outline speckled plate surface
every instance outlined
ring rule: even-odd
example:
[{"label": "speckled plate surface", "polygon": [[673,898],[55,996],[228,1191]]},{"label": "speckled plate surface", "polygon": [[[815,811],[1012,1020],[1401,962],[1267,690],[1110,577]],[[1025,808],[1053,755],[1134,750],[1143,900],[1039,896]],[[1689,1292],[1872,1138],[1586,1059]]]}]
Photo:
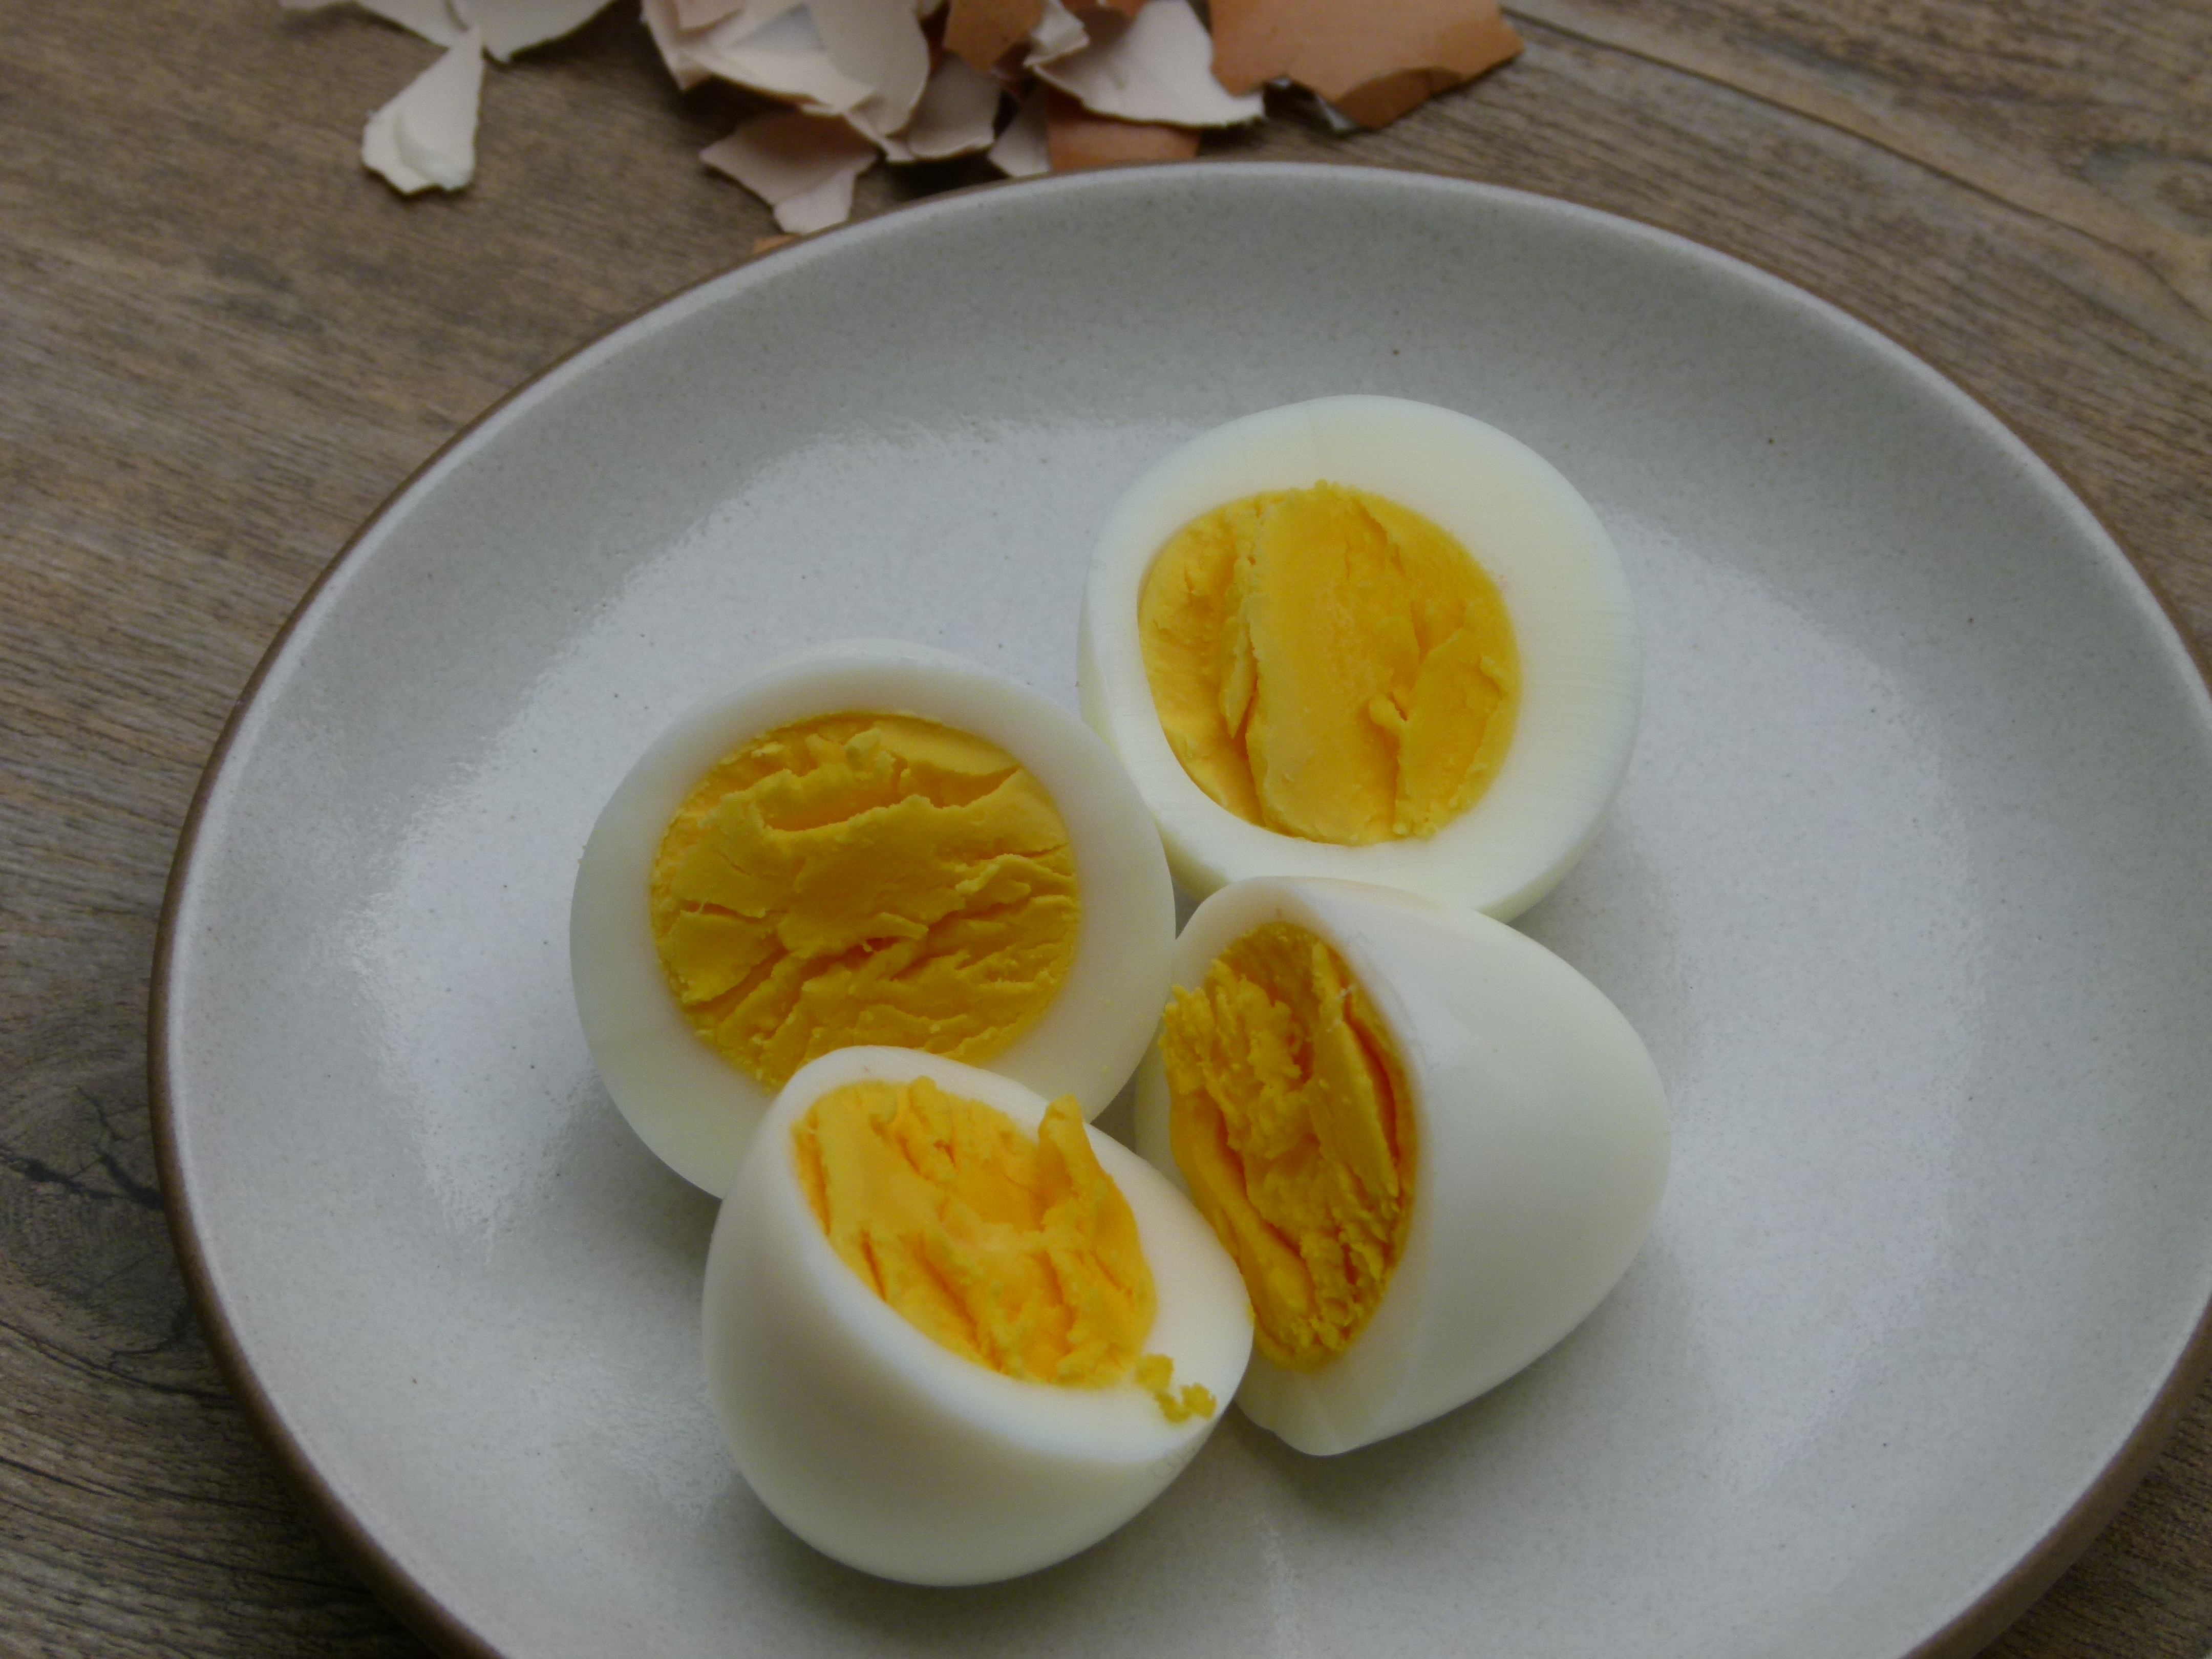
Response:
[{"label": "speckled plate surface", "polygon": [[[1196,166],[1074,178],[934,201],[794,248],[693,289],[575,356],[492,412],[399,492],[301,610],[233,725],[187,836],[164,937],[155,1041],[161,1136],[179,1242],[213,1338],[275,1442],[393,1604],[449,1651],[525,1656],[837,1654],[1863,1656],[1967,1650],[2036,1590],[2123,1493],[2172,1400],[2203,1369],[2212,1239],[2212,707],[2185,651],[2123,556],[2065,488],[1978,404],[1881,337],[1783,283],[1663,234],[1540,198],[1376,171]],[[1644,1255],[1592,1321],[1518,1379],[1432,1425],[1340,1460],[1307,1461],[1233,1417],[1164,1498],[1096,1550],[1024,1582],[948,1594],[871,1582],[783,1534],[730,1471],[703,1396],[696,1299],[712,1207],[632,1139],[592,1074],[569,1001],[564,924],[576,853],[612,783],[678,708],[762,656],[842,635],[903,636],[974,656],[1073,704],[1076,618],[1091,535],[1119,489],[1168,446],[1248,410],[1355,390],[1458,407],[1522,437],[1580,485],[1621,546],[1645,626],[1645,723],[1620,805],[1587,860],[1522,924],[1600,983],[1642,1030],[1672,1092],[1673,1182]]]}]

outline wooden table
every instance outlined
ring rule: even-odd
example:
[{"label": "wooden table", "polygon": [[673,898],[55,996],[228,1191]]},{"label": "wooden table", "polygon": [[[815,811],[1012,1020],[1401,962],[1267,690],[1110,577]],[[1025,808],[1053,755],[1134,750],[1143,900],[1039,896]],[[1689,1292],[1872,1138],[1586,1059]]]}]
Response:
[{"label": "wooden table", "polygon": [[[153,1169],[143,1035],[155,924],[175,839],[203,763],[253,664],[302,592],[361,519],[449,434],[521,379],[678,287],[741,258],[771,227],[762,207],[693,160],[750,105],[723,88],[678,96],[624,3],[574,40],[489,77],[477,185],[462,197],[401,203],[357,166],[360,122],[430,59],[428,47],[352,13],[287,14],[267,0],[0,2],[0,1651],[64,1655],[422,1653],[325,1544],[214,1370],[180,1285]],[[1769,268],[1883,327],[1979,396],[2057,466],[2164,590],[2200,645],[2212,634],[2212,7],[2194,0],[1524,0],[1525,57],[1380,132],[1340,139],[1291,111],[1212,152],[1414,167],[1547,191],[1670,228]],[[2203,1396],[2112,1526],[1992,1650],[2014,1659],[2201,1659],[2212,1642],[2212,1395]],[[964,162],[863,181],[860,212],[984,174]]]}]

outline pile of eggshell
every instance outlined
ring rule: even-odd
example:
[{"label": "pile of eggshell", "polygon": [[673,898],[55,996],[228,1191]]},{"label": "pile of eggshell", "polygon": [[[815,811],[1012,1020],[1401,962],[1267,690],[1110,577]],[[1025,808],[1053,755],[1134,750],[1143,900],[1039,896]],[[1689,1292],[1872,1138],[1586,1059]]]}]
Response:
[{"label": "pile of eggshell", "polygon": [[[572,914],[572,958],[582,1024],[612,1097],[647,1144],[682,1176],[725,1199],[705,1273],[705,1333],[710,1393],[742,1474],[774,1514],[823,1552],[872,1572],[920,1583],[981,1583],[1048,1565],[1100,1539],[1150,1501],[1194,1457],[1221,1414],[1170,1424],[1140,1388],[1060,1388],[1000,1376],[936,1345],[845,1267],[799,1192],[787,1144],[793,1119],[842,1082],[927,1077],[1034,1130],[1048,1098],[1071,1093],[1093,1118],[1134,1078],[1138,1156],[1092,1128],[1101,1163],[1128,1197],[1159,1291],[1152,1351],[1303,1452],[1342,1453],[1453,1410],[1530,1363],[1579,1323],[1618,1281],[1648,1231],[1667,1173],[1668,1128],[1657,1073],[1628,1022],[1593,984],[1506,921],[1551,889],[1589,844],[1626,769],[1639,702],[1638,641],[1620,562],[1596,516],[1555,469],[1507,434],[1461,414],[1391,398],[1351,396],[1269,410],[1220,427],[1162,459],[1127,492],[1099,534],[1080,623],[1080,721],[1039,694],[941,652],[881,641],[826,646],[769,666],[686,713],[652,746],[612,796],[583,856]],[[916,714],[990,738],[1029,768],[1062,811],[1084,900],[1075,964],[1051,1009],[984,1072],[915,1051],[852,1048],[812,1060],[773,1100],[696,1036],[667,991],[642,900],[659,839],[690,786],[725,752],[781,724],[850,708]],[[1509,754],[1490,790],[1433,838],[1343,848],[1282,836],[1234,817],[1197,789],[1169,749],[1148,691],[1137,630],[1137,589],[1156,551],[1181,525],[1227,501],[1327,479],[1386,497],[1432,520],[1475,554],[1504,599],[1522,657],[1522,701]],[[1232,941],[1276,921],[1303,927],[1334,948],[1382,1018],[1411,1090],[1419,1162],[1409,1234],[1380,1304],[1345,1352],[1296,1370],[1252,1352],[1252,1312],[1237,1269],[1187,1199],[1168,1144],[1169,1093],[1154,1039],[1170,984],[1192,988]],[[1177,939],[1170,874],[1200,903]]]},{"label": "pile of eggshell", "polygon": [[[1249,124],[1263,116],[1262,86],[1294,83],[1310,89],[1338,127],[1382,125],[1438,91],[1512,58],[1522,46],[1493,0],[1214,0],[1212,34],[1187,0],[642,0],[643,22],[679,89],[718,79],[792,106],[788,111],[750,117],[700,157],[767,201],[787,234],[822,230],[849,216],[855,179],[880,159],[899,165],[982,153],[1006,176],[1195,155],[1201,130]],[[402,193],[463,187],[471,180],[485,58],[500,62],[573,33],[605,7],[609,0],[349,0],[446,49],[446,54],[368,120],[362,161]],[[349,0],[282,0],[289,9],[318,9]]]}]

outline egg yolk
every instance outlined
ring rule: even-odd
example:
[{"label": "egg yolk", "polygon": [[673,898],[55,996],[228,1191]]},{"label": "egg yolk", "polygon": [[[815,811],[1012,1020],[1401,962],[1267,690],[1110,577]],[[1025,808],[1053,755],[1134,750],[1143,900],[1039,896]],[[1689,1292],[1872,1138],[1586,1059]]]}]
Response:
[{"label": "egg yolk", "polygon": [[1305,489],[1252,495],[1186,524],[1156,556],[1139,598],[1139,634],[1147,679],[1167,739],[1188,774],[1214,801],[1250,823],[1310,840],[1350,846],[1431,835],[1478,799],[1496,775],[1511,739],[1518,698],[1518,660],[1510,620],[1492,581],[1460,544],[1424,517],[1373,495],[1324,482]]},{"label": "egg yolk", "polygon": [[997,1054],[1044,1012],[1066,977],[1075,953],[1081,913],[1068,831],[1047,793],[1011,755],[985,739],[914,717],[847,712],[776,728],[726,755],[694,788],[669,825],[651,875],[649,915],[665,975],[692,1026],[731,1062],[769,1087],[779,1089],[804,1062],[836,1048],[864,1044],[918,1048],[974,1063]]},{"label": "egg yolk", "polygon": [[1129,1381],[1151,1393],[1170,1423],[1213,1413],[1216,1401],[1202,1385],[1171,1388],[1172,1361],[1141,1351],[1157,1311],[1154,1283],[1127,1201],[1099,1164],[1073,1097],[1053,1102],[1033,1139],[996,1109],[945,1091],[926,1077],[906,1083],[866,1081],[842,1085],[818,1099],[793,1128],[793,1157],[801,1190],[837,1254],[866,1285],[915,1328],[959,1356],[1018,1380],[1094,1388]]},{"label": "egg yolk", "polygon": [[1170,1146],[1198,1207],[1239,1267],[1254,1304],[1258,1347],[1285,1367],[1310,1369],[1345,1350],[1374,1313],[1404,1246],[1412,1200],[1415,1152],[1410,1092],[1386,1029],[1339,954],[1310,931],[1275,922],[1245,934],[1214,961],[1197,990],[1176,989],[1165,1012],[1161,1045],[1170,1090]]}]

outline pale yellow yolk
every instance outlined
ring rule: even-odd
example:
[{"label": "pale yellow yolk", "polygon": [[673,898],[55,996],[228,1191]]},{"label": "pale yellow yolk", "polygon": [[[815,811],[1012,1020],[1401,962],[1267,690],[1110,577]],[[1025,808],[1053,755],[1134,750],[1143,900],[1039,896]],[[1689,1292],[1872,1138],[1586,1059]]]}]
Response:
[{"label": "pale yellow yolk", "polygon": [[870,1081],[847,1085],[819,1098],[793,1128],[793,1159],[802,1191],[840,1258],[908,1322],[953,1352],[1012,1378],[1068,1386],[1102,1387],[1130,1380],[1152,1395],[1170,1423],[1213,1413],[1216,1401],[1200,1384],[1172,1389],[1170,1360],[1141,1352],[1156,1312],[1155,1285],[1127,1201],[1098,1163],[1073,1097],[1052,1103],[1034,1140],[994,1108],[945,1092],[927,1078],[903,1084]]},{"label": "pale yellow yolk", "polygon": [[1197,991],[1176,989],[1165,1012],[1162,1046],[1171,1095],[1170,1146],[1198,1206],[1240,1267],[1255,1308],[1258,1347],[1278,1364],[1310,1369],[1346,1349],[1375,1311],[1404,1246],[1413,1195],[1415,1153],[1411,1097],[1391,1042],[1376,1013],[1336,952],[1310,932],[1276,922],[1247,933],[1215,960]]},{"label": "pale yellow yolk", "polygon": [[732,1063],[773,1089],[805,1062],[835,1048],[863,1044],[914,1048],[975,1063],[1000,1052],[1042,1013],[1067,975],[1081,918],[1069,834],[1048,795],[1013,757],[986,740],[920,719],[848,712],[777,728],[727,754],[694,789],[670,823],[652,874],[649,914],[664,971],[690,1024]]},{"label": "pale yellow yolk", "polygon": [[1158,554],[1141,592],[1139,623],[1148,681],[1169,744],[1194,781],[1227,811],[1280,833],[1347,846],[1434,833],[1479,799],[1496,775],[1511,740],[1518,698],[1519,662],[1510,619],[1493,583],[1465,549],[1431,522],[1381,497],[1324,482],[1309,489],[1253,496],[1214,510],[1186,525]]}]

